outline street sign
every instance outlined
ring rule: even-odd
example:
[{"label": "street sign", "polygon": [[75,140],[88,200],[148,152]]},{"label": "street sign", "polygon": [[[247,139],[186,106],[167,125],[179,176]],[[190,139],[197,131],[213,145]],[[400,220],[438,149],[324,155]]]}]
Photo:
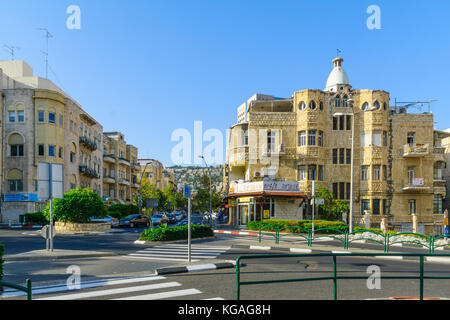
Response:
[{"label": "street sign", "polygon": [[55,237],[56,233],[55,228],[51,228],[49,227],[51,226],[47,225],[43,227],[41,231],[41,236],[45,239],[49,239],[50,237],[50,228],[52,231],[52,237]]},{"label": "street sign", "polygon": [[315,204],[318,205],[324,205],[325,204],[325,200],[323,199],[315,199]]},{"label": "street sign", "polygon": [[152,198],[148,198],[147,200],[146,198],[146,205],[147,209],[151,209],[156,208],[158,207],[158,203],[157,203],[156,199]]},{"label": "street sign", "polygon": [[186,198],[190,198],[191,194],[191,191],[189,186],[187,185],[185,185],[184,188],[184,197]]}]

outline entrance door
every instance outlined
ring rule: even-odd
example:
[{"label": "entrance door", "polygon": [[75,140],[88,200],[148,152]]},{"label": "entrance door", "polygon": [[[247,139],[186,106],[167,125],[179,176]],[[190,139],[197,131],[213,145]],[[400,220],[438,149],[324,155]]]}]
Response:
[{"label": "entrance door", "polygon": [[239,225],[246,225],[249,220],[249,204],[238,205],[239,209],[239,215],[238,213],[239,219]]}]

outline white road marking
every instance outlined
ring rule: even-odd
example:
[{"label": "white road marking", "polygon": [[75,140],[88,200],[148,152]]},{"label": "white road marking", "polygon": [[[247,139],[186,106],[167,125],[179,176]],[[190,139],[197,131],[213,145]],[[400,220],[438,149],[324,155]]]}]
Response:
[{"label": "white road marking", "polygon": [[202,292],[196,289],[189,289],[185,290],[182,290],[166,292],[138,296],[115,299],[113,300],[153,300],[171,298],[190,295],[201,294]]}]

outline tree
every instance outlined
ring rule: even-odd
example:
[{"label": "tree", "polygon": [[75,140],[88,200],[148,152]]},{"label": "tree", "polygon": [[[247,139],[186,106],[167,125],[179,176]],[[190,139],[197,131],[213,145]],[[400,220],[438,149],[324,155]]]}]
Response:
[{"label": "tree", "polygon": [[334,219],[341,219],[344,212],[349,212],[349,205],[346,200],[342,200],[336,199],[334,194],[325,188],[318,187],[316,193],[316,198],[324,199],[325,205],[319,205],[319,211],[324,215],[327,220]]},{"label": "tree", "polygon": [[[204,212],[210,212],[210,183],[209,176],[206,174],[201,177],[197,193],[194,197],[193,202],[193,209],[197,211]],[[220,205],[222,197],[220,193],[215,192],[215,190],[212,190],[211,198],[212,210],[214,211],[218,209]]]},{"label": "tree", "polygon": [[[91,217],[102,218],[107,216],[107,210],[102,200],[97,193],[93,192],[89,188],[83,189],[79,188],[70,191],[64,195],[63,199],[53,199],[53,220],[63,222],[84,223],[88,223]],[[48,219],[50,215],[50,202],[44,210],[44,214]]]}]

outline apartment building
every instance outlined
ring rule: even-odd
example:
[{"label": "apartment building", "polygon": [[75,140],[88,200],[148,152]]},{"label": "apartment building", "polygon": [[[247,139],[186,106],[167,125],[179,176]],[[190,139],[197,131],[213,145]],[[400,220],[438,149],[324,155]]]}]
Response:
[{"label": "apartment building", "polygon": [[139,186],[138,181],[140,173],[140,167],[138,161],[138,149],[134,146],[127,144],[122,133],[117,132],[103,132],[103,180],[104,200],[113,203],[132,203],[134,198],[139,194]]},{"label": "apartment building", "polygon": [[141,168],[142,179],[146,179],[147,181],[157,189],[161,190],[169,186],[175,187],[175,183],[174,170],[172,169],[165,168],[163,164],[159,161],[154,159],[139,159],[139,163]]},{"label": "apartment building", "polygon": [[40,210],[45,204],[45,195],[49,185],[44,182],[40,167],[44,168],[50,164],[57,168],[53,178],[58,180],[53,185],[54,195],[60,195],[78,187],[89,187],[100,195],[102,194],[101,172],[102,160],[101,134],[103,130],[102,126],[85,111],[75,100],[49,80],[33,75],[33,70],[25,61],[0,61],[1,107],[1,138],[2,142],[1,155],[1,182],[2,194],[1,223],[19,223],[23,214]]},{"label": "apartment building", "polygon": [[[290,98],[283,99],[262,95],[255,95],[238,108],[238,123],[231,127],[227,149],[226,171],[224,176],[231,219],[234,224],[244,224],[249,221],[269,218],[298,219],[310,218],[312,213],[310,200],[313,194],[313,186],[326,188],[333,192],[337,199],[350,200],[353,191],[353,225],[362,225],[369,219],[371,227],[379,227],[382,219],[386,218],[390,228],[411,232],[413,220],[417,221],[417,231],[426,234],[438,233],[443,223],[443,199],[447,196],[441,168],[445,167],[445,150],[441,142],[450,135],[434,129],[434,115],[430,112],[413,114],[405,108],[390,107],[390,94],[384,90],[353,89],[343,66],[343,59],[339,57],[333,60],[334,68],[329,76],[324,90],[308,89],[295,92]],[[353,189],[351,183],[353,173]]]}]

